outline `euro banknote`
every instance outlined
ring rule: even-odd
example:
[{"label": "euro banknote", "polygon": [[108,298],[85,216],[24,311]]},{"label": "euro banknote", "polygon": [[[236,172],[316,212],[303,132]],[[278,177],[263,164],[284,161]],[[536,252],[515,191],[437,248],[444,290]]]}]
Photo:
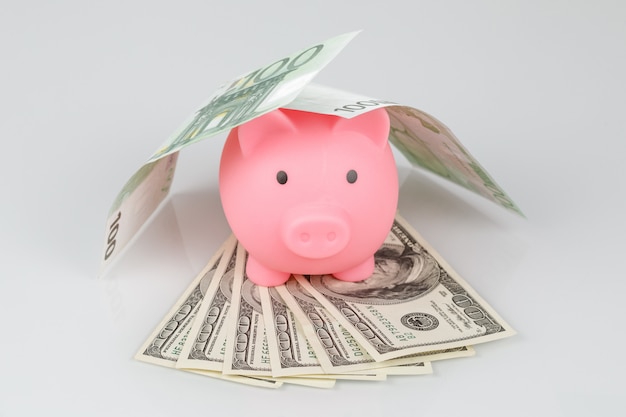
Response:
[{"label": "euro banknote", "polygon": [[312,79],[337,56],[340,52],[358,33],[354,32],[338,36],[273,61],[269,64],[237,77],[218,88],[167,141],[155,151],[124,185],[115,198],[110,208],[105,228],[102,259],[99,275],[103,275],[168,195],[173,183],[179,152],[189,145],[229,130],[247,121],[280,107],[351,118],[380,107],[385,107],[392,121],[388,139],[414,166],[434,173],[474,192],[510,210],[522,214],[514,202],[444,124],[432,116],[420,110],[388,100],[383,100],[311,83]]},{"label": "euro banknote", "polygon": [[294,99],[305,86],[356,36],[357,31],[337,36],[276,60],[265,66],[239,76],[219,87],[195,113],[148,158],[147,162],[136,171],[126,183],[116,197],[109,211],[105,234],[104,251],[100,271],[101,275],[132,239],[168,194],[173,180],[179,151],[185,147],[204,139],[216,135],[263,114],[287,104]]}]

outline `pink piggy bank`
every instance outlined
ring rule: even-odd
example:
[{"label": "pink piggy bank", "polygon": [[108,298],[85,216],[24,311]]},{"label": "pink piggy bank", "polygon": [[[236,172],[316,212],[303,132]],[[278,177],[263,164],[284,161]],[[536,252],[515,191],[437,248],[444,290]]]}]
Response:
[{"label": "pink piggy bank", "polygon": [[282,285],[293,274],[331,274],[343,281],[360,281],[369,277],[374,271],[374,254],[388,235],[396,213],[398,197],[398,176],[395,162],[388,139],[390,118],[382,107],[351,119],[294,110],[277,109],[233,129],[226,140],[221,159],[219,177],[220,193],[225,215],[234,234],[249,254],[245,271],[250,280],[261,286]]}]

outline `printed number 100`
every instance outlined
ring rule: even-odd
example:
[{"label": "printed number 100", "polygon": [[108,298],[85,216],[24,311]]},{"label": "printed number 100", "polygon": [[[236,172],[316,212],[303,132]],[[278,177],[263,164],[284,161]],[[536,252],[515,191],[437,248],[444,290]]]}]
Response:
[{"label": "printed number 100", "polygon": [[366,109],[368,107],[372,107],[377,106],[381,104],[395,104],[394,102],[382,100],[363,100],[357,102],[353,104],[348,104],[338,108],[333,109],[336,112],[343,111],[351,113]]}]

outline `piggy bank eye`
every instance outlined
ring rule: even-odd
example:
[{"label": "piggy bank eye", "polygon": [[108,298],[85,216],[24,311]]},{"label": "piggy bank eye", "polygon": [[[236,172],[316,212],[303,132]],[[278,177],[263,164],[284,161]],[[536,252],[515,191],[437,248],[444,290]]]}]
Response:
[{"label": "piggy bank eye", "polygon": [[347,178],[348,183],[352,184],[356,182],[358,176],[356,171],[354,170],[349,170],[346,175],[346,180]]},{"label": "piggy bank eye", "polygon": [[278,171],[276,175],[276,179],[279,184],[284,184],[287,182],[288,178],[287,174],[286,172],[281,170],[282,171]]}]

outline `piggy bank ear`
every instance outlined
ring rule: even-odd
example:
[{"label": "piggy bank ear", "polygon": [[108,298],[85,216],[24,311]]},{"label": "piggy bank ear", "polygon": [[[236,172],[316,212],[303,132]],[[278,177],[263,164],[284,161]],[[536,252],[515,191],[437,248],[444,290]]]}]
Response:
[{"label": "piggy bank ear", "polygon": [[261,141],[266,140],[275,135],[295,133],[296,129],[288,116],[279,109],[258,117],[243,124],[238,127],[238,137],[241,150],[244,157],[246,157],[253,153],[255,149]]},{"label": "piggy bank ear", "polygon": [[363,114],[350,119],[339,118],[333,128],[334,132],[348,131],[360,133],[369,138],[378,146],[382,148],[388,145],[388,138],[390,126],[389,116],[384,108],[380,108]]}]

